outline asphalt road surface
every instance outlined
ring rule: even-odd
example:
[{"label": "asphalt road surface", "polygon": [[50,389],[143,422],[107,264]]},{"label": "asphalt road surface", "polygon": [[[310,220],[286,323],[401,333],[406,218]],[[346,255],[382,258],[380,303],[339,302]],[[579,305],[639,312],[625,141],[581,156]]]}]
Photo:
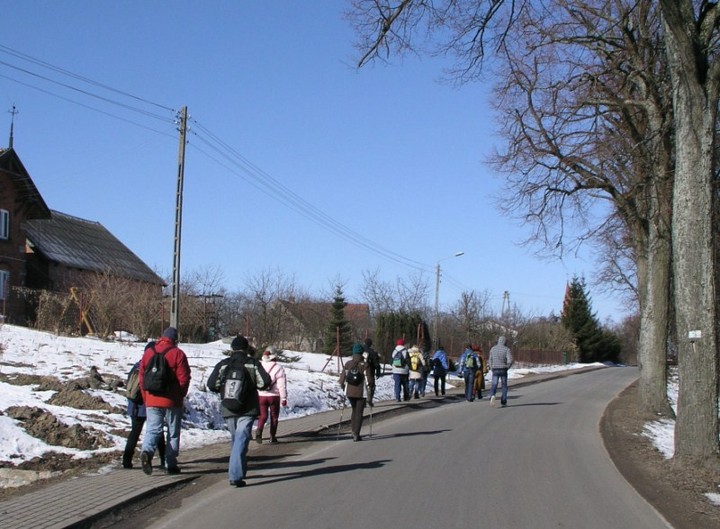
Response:
[{"label": "asphalt road surface", "polygon": [[225,476],[197,493],[186,495],[147,528],[259,528],[368,529],[394,527],[419,529],[487,527],[501,529],[654,529],[670,527],[624,480],[605,452],[597,425],[608,402],[638,376],[635,368],[620,367],[597,370],[511,390],[506,408],[492,408],[488,400],[455,403],[374,421],[372,436],[354,443],[347,434],[336,440],[335,435],[288,450],[285,458],[251,462],[247,488],[230,488]]}]

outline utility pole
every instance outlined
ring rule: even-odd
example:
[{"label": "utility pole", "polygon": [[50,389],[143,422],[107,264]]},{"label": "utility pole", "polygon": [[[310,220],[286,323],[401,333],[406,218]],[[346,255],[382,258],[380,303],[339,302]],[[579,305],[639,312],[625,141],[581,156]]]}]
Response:
[{"label": "utility pole", "polygon": [[509,291],[504,291],[503,295],[503,299],[501,311],[501,318],[506,319],[509,313],[510,309],[510,295]]},{"label": "utility pole", "polygon": [[187,130],[187,107],[183,106],[180,112],[179,121],[179,129],[180,135],[179,142],[178,165],[178,172],[176,198],[174,244],[172,291],[170,317],[170,326],[178,329],[179,325],[180,303],[180,267],[181,245],[182,219],[182,209],[186,136]]}]

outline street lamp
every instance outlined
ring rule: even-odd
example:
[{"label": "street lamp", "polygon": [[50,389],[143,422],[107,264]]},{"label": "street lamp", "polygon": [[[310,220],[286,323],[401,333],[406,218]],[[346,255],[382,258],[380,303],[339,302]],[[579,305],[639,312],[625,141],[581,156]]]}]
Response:
[{"label": "street lamp", "polygon": [[436,270],[435,304],[434,309],[434,315],[432,339],[433,349],[435,350],[438,345],[438,339],[437,334],[439,315],[439,304],[440,272],[440,262],[445,260],[464,255],[464,252],[456,252],[454,255],[443,258],[437,261]]}]

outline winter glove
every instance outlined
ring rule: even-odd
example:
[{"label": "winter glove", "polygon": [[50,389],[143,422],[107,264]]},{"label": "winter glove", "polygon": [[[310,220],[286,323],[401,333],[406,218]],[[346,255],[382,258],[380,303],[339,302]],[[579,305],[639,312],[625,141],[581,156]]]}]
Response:
[{"label": "winter glove", "polygon": [[284,407],[288,406],[287,405],[287,400],[283,399],[281,402],[281,406]]}]

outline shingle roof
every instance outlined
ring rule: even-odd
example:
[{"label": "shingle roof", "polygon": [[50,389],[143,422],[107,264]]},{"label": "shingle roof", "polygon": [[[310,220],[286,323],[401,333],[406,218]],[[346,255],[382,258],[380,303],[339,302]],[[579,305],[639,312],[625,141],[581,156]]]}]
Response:
[{"label": "shingle roof", "polygon": [[103,226],[99,223],[82,219],[51,210],[51,218],[30,220],[25,223],[27,238],[35,250],[47,259],[67,267],[97,272],[111,272],[117,275],[154,284],[164,284],[163,280],[138,257]]}]

